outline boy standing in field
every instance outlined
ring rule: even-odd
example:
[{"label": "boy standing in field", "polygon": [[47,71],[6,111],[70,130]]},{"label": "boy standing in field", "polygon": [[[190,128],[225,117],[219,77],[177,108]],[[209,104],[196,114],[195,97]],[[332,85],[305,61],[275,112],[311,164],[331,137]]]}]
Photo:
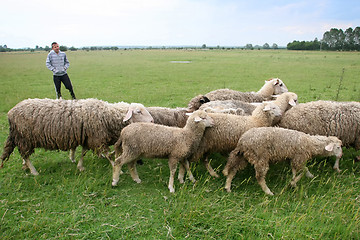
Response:
[{"label": "boy standing in field", "polygon": [[49,53],[46,60],[46,64],[47,68],[53,72],[53,79],[55,87],[57,99],[62,98],[61,93],[61,82],[63,83],[66,88],[67,89],[68,89],[72,97],[72,99],[76,99],[73,89],[72,84],[68,75],[67,72],[66,72],[70,65],[65,53],[61,51],[60,52],[59,44],[53,41],[52,45],[52,49]]}]

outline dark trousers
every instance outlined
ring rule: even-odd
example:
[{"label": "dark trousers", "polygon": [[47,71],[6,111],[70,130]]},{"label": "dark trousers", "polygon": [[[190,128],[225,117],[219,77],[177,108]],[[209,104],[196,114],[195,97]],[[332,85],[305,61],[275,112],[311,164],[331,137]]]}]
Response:
[{"label": "dark trousers", "polygon": [[57,98],[60,98],[61,96],[61,82],[63,83],[66,89],[68,89],[73,99],[76,99],[73,89],[72,84],[68,75],[69,74],[67,74],[60,76],[55,76],[54,74],[53,78],[56,92]]}]

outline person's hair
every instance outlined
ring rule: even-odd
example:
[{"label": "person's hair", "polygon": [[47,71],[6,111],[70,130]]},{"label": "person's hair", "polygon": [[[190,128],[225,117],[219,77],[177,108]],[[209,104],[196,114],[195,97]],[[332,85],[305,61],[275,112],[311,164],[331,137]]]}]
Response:
[{"label": "person's hair", "polygon": [[52,49],[54,45],[58,43],[56,42],[53,42],[52,45],[51,43]]}]

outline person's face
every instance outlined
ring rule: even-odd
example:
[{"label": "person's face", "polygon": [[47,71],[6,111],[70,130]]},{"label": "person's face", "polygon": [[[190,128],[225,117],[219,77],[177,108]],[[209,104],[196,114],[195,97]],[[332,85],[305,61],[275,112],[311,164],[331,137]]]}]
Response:
[{"label": "person's face", "polygon": [[58,44],[54,44],[53,46],[52,44],[52,49],[57,53],[59,53],[59,45]]}]

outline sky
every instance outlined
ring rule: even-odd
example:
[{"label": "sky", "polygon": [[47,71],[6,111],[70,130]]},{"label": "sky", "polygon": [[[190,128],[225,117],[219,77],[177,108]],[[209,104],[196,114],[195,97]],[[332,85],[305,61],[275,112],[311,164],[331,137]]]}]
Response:
[{"label": "sky", "polygon": [[78,48],[88,46],[201,46],[205,44],[209,46],[243,46],[247,44],[260,45],[267,43],[271,46],[274,42],[279,46],[285,46],[294,40],[303,41],[311,41],[316,38],[321,39],[324,33],[332,28],[345,29],[360,26],[360,0],[354,0],[221,0],[72,0],[60,0],[56,1],[42,0],[1,0],[0,29],[0,45],[6,45],[10,48],[30,48],[50,46],[53,41],[65,46]]}]

